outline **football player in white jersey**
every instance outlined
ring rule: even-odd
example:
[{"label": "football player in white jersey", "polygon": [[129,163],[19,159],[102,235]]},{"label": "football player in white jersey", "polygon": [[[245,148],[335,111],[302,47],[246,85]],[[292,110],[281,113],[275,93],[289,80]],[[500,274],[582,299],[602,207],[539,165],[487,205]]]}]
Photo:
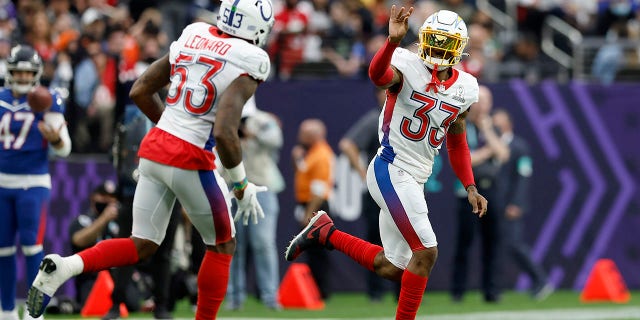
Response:
[{"label": "football player in white jersey", "polygon": [[[256,193],[267,189],[247,182],[238,133],[243,105],[254,93],[259,83],[267,79],[270,69],[270,59],[261,47],[266,41],[274,22],[273,8],[270,0],[222,0],[217,27],[204,23],[194,23],[184,29],[180,38],[171,44],[169,53],[152,64],[133,85],[130,96],[137,105],[156,125],[145,137],[140,146],[139,179],[134,197],[132,237],[101,241],[96,246],[66,258],[53,254],[45,256],[28,295],[28,312],[34,316],[39,316],[59,286],[70,277],[85,272],[94,272],[114,267],[134,264],[154,253],[163,240],[175,200],[179,199],[207,246],[198,277],[198,299],[195,319],[214,319],[226,292],[230,264],[235,247],[235,231],[230,212],[230,201],[226,184],[215,170],[213,148],[217,146],[217,152],[233,183],[233,192],[238,204],[236,219],[241,218],[246,224],[250,217],[256,224],[258,216],[263,216],[262,210],[256,199]],[[170,83],[166,101],[161,101],[156,93]]]},{"label": "football player in white jersey", "polygon": [[476,189],[471,166],[469,149],[466,140],[464,119],[470,105],[478,100],[478,85],[475,77],[451,67],[459,62],[468,39],[465,22],[454,12],[441,10],[428,17],[420,29],[418,54],[397,47],[408,30],[408,19],[414,10],[392,6],[389,24],[389,38],[374,57],[369,68],[369,77],[379,87],[387,90],[387,98],[379,119],[379,134],[381,146],[368,168],[367,181],[369,192],[381,208],[379,220],[382,248],[336,229],[332,221],[325,212],[318,211],[305,229],[292,240],[286,252],[286,259],[292,261],[307,248],[318,245],[341,251],[365,267],[381,276],[402,283],[395,319],[415,319],[432,268],[437,258],[437,241],[429,220],[423,185],[431,173],[433,161],[446,137],[449,158],[454,171],[466,188],[473,212],[481,217],[486,213],[487,201]]}]

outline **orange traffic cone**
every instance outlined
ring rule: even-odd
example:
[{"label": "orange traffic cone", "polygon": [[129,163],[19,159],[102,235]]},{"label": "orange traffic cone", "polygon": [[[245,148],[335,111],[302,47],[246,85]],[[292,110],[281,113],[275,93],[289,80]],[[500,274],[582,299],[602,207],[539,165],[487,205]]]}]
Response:
[{"label": "orange traffic cone", "polygon": [[[113,303],[111,297],[112,292],[114,288],[114,284],[109,272],[110,271],[103,270],[98,273],[98,276],[81,311],[81,315],[84,317],[104,316],[111,308]],[[128,317],[128,311],[125,305],[122,302],[119,307],[121,317]]]},{"label": "orange traffic cone", "polygon": [[293,263],[287,271],[280,285],[278,292],[279,301],[284,308],[292,308],[316,310],[324,309],[324,303],[321,298],[319,290],[308,266],[303,263]]},{"label": "orange traffic cone", "polygon": [[128,310],[125,304],[124,303],[120,303],[119,307],[120,313],[120,317],[123,318],[127,318],[129,315]]},{"label": "orange traffic cone", "polygon": [[618,269],[613,261],[609,259],[599,259],[595,264],[591,271],[580,297],[581,302],[599,302],[608,301],[618,303],[627,303],[630,299],[630,294],[624,281]]}]

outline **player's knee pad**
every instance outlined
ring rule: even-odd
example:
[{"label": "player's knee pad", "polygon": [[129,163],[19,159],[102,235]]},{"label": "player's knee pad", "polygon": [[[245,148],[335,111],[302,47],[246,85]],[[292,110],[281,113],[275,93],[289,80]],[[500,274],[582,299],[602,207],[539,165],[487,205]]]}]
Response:
[{"label": "player's knee pad", "polygon": [[12,246],[8,247],[0,247],[0,257],[8,257],[14,255],[16,252],[16,248],[15,246]]},{"label": "player's knee pad", "polygon": [[38,245],[23,245],[22,247],[22,251],[25,256],[32,256],[37,254],[43,251],[43,246],[40,244],[36,244]]}]

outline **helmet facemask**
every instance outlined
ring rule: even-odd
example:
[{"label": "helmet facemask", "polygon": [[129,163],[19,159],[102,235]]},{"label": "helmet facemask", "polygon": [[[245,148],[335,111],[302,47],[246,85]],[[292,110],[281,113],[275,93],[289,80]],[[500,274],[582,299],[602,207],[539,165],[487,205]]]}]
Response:
[{"label": "helmet facemask", "polygon": [[436,66],[442,70],[459,63],[463,55],[463,51],[468,41],[466,24],[455,12],[445,10],[441,10],[428,17],[419,32],[419,44],[418,55],[431,70]]},{"label": "helmet facemask", "polygon": [[442,31],[434,30],[429,28],[425,28],[420,31],[419,37],[420,45],[418,55],[427,63],[433,65],[437,65],[440,67],[447,67],[452,66],[460,62],[463,53],[463,49],[466,45],[468,39],[462,37],[458,34],[453,35]]}]

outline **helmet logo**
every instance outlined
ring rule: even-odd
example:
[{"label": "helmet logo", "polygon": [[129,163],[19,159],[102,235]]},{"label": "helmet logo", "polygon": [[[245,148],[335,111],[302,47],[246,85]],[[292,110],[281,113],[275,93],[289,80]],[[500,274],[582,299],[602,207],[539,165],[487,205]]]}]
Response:
[{"label": "helmet logo", "polygon": [[[273,15],[273,9],[271,6],[270,2],[268,1],[263,2],[262,0],[258,0],[254,3],[259,9],[259,10],[264,21],[265,21],[269,22]],[[266,7],[266,11],[265,13],[265,9]]]},{"label": "helmet logo", "polygon": [[264,63],[261,63],[259,67],[259,71],[262,73],[266,73],[269,69],[269,65],[267,63],[263,62]]}]

